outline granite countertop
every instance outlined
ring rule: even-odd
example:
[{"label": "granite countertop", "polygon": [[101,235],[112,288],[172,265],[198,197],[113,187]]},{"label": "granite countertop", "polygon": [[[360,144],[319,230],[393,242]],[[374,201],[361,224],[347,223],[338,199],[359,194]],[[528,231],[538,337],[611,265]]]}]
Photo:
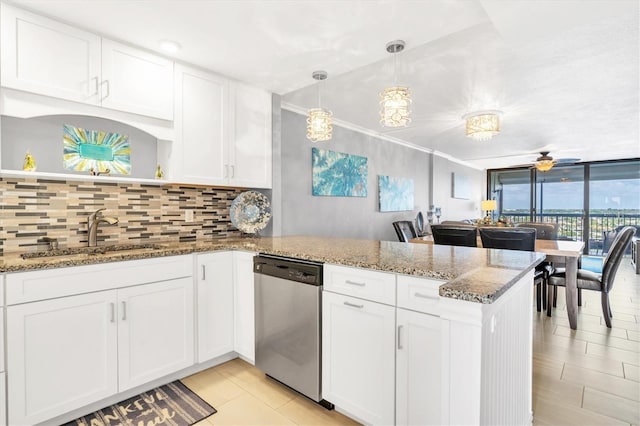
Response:
[{"label": "granite countertop", "polygon": [[35,257],[23,259],[20,253],[5,253],[0,259],[0,272],[17,272],[166,256],[223,250],[243,250],[341,265],[417,276],[446,281],[439,289],[440,296],[482,303],[491,303],[495,300],[520,278],[544,259],[543,253],[420,244],[410,244],[398,242],[303,236],[231,239],[217,239],[188,243],[154,243],[137,246],[128,246],[121,250],[89,249],[59,249],[59,255],[51,257]]}]

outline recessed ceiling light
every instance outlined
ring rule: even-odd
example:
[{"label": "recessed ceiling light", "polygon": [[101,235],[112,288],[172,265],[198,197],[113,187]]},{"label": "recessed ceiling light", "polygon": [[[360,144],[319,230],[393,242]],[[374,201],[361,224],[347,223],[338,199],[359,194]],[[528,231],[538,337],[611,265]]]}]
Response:
[{"label": "recessed ceiling light", "polygon": [[181,48],[180,44],[174,41],[170,40],[162,40],[161,39],[160,44],[161,49],[168,53],[174,53],[178,52]]}]

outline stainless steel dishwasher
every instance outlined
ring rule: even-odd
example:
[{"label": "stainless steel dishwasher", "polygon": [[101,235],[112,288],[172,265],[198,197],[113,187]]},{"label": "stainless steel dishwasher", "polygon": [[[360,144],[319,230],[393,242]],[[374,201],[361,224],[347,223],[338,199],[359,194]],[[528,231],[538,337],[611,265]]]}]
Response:
[{"label": "stainless steel dishwasher", "polygon": [[255,366],[271,377],[330,409],[334,406],[321,398],[321,312],[322,264],[266,255],[254,256],[255,298]]}]

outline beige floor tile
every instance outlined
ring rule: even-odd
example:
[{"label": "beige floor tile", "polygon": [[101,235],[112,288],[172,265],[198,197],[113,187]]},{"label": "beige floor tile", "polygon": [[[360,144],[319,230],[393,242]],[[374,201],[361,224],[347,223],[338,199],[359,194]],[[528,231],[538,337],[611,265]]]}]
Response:
[{"label": "beige floor tile", "polygon": [[252,366],[248,366],[245,370],[238,371],[236,364],[229,370],[220,373],[243,389],[273,408],[276,409],[287,403],[299,395],[280,383],[266,377],[263,372]]},{"label": "beige floor tile", "polygon": [[241,396],[230,401],[220,406],[217,413],[210,418],[209,422],[215,426],[234,425],[240,426],[245,425],[255,426],[258,425],[294,425],[294,423],[252,395],[246,393]]},{"label": "beige floor tile", "polygon": [[640,356],[637,352],[622,350],[624,349],[612,348],[607,346],[601,345],[594,343],[588,343],[586,353],[589,355],[604,357],[611,359],[615,359],[619,360],[623,362],[627,362],[636,365],[640,365]]},{"label": "beige floor tile", "polygon": [[567,405],[564,401],[540,395],[534,402],[533,408],[534,416],[534,424],[547,424],[569,426],[583,426],[587,425],[591,426],[602,425],[629,425],[629,423],[622,421],[578,407]]},{"label": "beige floor tile", "polygon": [[232,381],[220,374],[216,369],[212,368],[186,378],[181,380],[182,382],[215,408],[231,400],[240,396],[247,392]]},{"label": "beige floor tile", "polygon": [[[617,318],[617,317],[614,312],[614,316],[612,319],[612,326],[615,327],[623,328],[629,330],[638,332],[639,330],[640,332],[640,324],[636,323],[637,322],[625,321]],[[601,317],[601,324],[606,326],[606,324],[603,317],[602,319]]]},{"label": "beige floor tile", "polygon": [[333,425],[337,426],[342,425],[358,425],[360,424],[351,419],[334,410],[329,411],[323,408],[318,411],[318,405],[304,397],[297,397],[281,407],[277,411],[284,416],[293,422],[298,425],[325,425],[329,426]]},{"label": "beige floor tile", "polygon": [[629,380],[634,380],[632,381],[640,382],[640,368],[636,365],[629,364],[627,363],[623,363],[624,375],[625,378]]},{"label": "beige floor tile", "polygon": [[619,377],[576,366],[570,364],[566,364],[562,374],[562,380],[589,387],[591,388],[636,401],[640,401],[640,387],[636,382]]},{"label": "beige floor tile", "polygon": [[640,424],[640,404],[636,401],[623,398],[586,387],[585,388],[583,402],[583,408],[601,414],[634,424]]},{"label": "beige floor tile", "polygon": [[560,401],[564,404],[578,408],[582,406],[583,386],[569,382],[539,374],[534,370],[532,377],[532,385],[533,394],[532,396],[534,403],[540,398],[552,399],[556,401]]},{"label": "beige floor tile", "polygon": [[618,360],[614,360],[606,358],[586,355],[573,357],[565,360],[565,366],[570,365],[588,369],[620,377],[624,377],[624,372],[622,366],[622,362]]},{"label": "beige floor tile", "polygon": [[[614,337],[622,339],[627,339],[628,335],[626,329],[614,327],[615,328],[609,328],[605,325],[595,324],[586,324],[581,325],[579,324],[578,330],[593,333]],[[557,324],[557,327],[554,331],[555,334],[567,336],[567,334],[571,329],[567,320],[566,324]]]},{"label": "beige floor tile", "polygon": [[635,342],[630,340],[582,330],[572,330],[568,328],[558,326],[554,334],[558,336],[564,336],[608,346],[611,347],[622,349],[630,351],[640,352],[640,342]]},{"label": "beige floor tile", "polygon": [[533,373],[542,376],[552,379],[560,380],[564,366],[564,362],[560,360],[549,357],[541,356],[534,355],[532,367]]}]

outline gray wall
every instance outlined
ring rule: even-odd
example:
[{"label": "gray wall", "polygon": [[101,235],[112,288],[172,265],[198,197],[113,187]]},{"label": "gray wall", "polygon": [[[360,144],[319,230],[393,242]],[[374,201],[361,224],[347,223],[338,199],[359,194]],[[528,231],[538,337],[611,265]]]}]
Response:
[{"label": "gray wall", "polygon": [[157,139],[145,132],[125,124],[107,119],[77,115],[54,115],[25,119],[6,116],[1,116],[1,150],[2,168],[12,170],[22,170],[25,154],[28,149],[36,160],[37,171],[44,172],[88,175],[88,172],[77,172],[63,168],[63,125],[66,124],[87,129],[118,133],[128,135],[131,146],[131,174],[124,177],[144,178],[153,179],[155,175],[157,160]]},{"label": "gray wall", "polygon": [[[274,157],[274,168],[281,171],[281,196],[280,205],[274,205],[274,215],[280,210],[282,235],[312,235],[398,241],[391,222],[398,220],[414,220],[418,210],[427,211],[429,204],[429,193],[430,189],[429,166],[431,155],[342,127],[334,126],[332,141],[313,143],[306,139],[306,116],[282,109],[281,142],[281,164],[277,164],[278,158]],[[368,197],[328,197],[312,196],[311,150],[313,146],[324,149],[368,157]],[[414,211],[379,213],[378,199],[378,174],[414,179]]]}]

